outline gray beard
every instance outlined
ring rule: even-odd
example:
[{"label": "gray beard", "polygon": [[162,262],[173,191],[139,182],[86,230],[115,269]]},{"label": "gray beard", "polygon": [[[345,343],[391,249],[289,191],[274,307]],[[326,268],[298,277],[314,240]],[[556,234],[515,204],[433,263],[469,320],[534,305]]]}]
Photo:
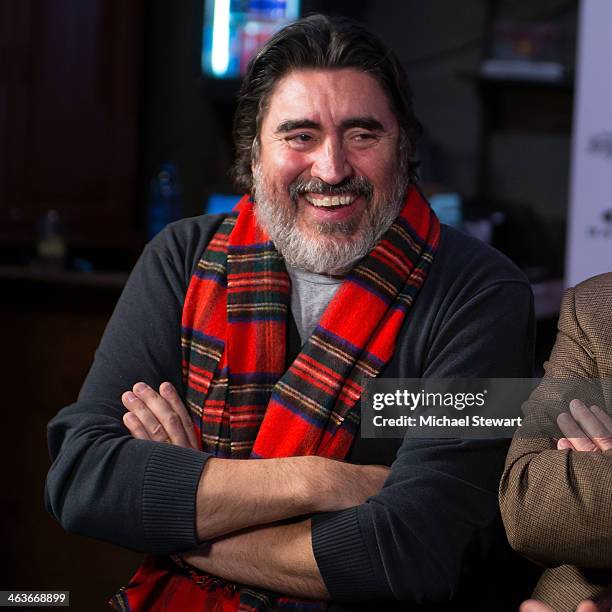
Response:
[{"label": "gray beard", "polygon": [[331,275],[344,275],[368,254],[396,219],[404,204],[404,200],[409,181],[400,166],[393,188],[389,192],[381,194],[379,204],[372,207],[372,200],[367,202],[362,218],[343,223],[322,223],[317,225],[318,236],[306,236],[296,225],[296,205],[288,206],[279,201],[267,184],[257,163],[253,173],[253,192],[257,222],[268,234],[289,267],[310,272]]}]

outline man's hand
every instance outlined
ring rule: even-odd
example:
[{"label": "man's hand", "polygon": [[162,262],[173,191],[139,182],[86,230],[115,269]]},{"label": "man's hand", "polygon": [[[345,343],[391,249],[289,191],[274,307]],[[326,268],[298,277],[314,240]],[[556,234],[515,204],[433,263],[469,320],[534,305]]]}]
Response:
[{"label": "man's hand", "polygon": [[560,439],[556,445],[559,450],[568,449],[580,451],[604,451],[612,449],[612,418],[602,409],[594,405],[589,408],[577,398],[570,402],[570,414],[562,412],[557,419],[557,423],[565,437]]},{"label": "man's hand", "polygon": [[[537,600],[526,600],[520,607],[519,612],[557,612],[550,606]],[[586,600],[577,605],[576,612],[600,612],[600,608],[592,601]]]},{"label": "man's hand", "polygon": [[123,418],[123,422],[133,436],[138,439],[151,440],[161,442],[167,442],[183,447],[199,449],[198,441],[189,415],[182,401],[173,385],[167,381],[161,384],[158,393],[144,382],[134,384],[132,391],[128,391],[123,394],[121,400],[127,411]]},{"label": "man's hand", "polygon": [[[388,467],[371,465],[361,466],[316,456],[270,459],[242,460],[211,458],[206,463],[197,492],[196,530],[201,540],[213,538],[242,529],[318,512],[341,510],[364,503],[369,498],[379,492],[389,472]],[[189,414],[173,386],[167,381],[160,386],[159,393],[141,381],[122,396],[122,402],[128,411],[124,416],[124,423],[135,438],[170,443],[189,448],[199,448]]]}]

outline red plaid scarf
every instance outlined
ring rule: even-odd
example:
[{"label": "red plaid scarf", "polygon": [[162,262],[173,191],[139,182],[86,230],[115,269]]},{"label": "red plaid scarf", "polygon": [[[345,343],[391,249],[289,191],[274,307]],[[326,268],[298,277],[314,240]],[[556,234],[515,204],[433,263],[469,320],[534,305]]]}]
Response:
[{"label": "red plaid scarf", "polygon": [[[359,411],[355,408],[367,378],[376,377],[394,353],[397,335],[426,277],[439,241],[439,221],[415,188],[411,186],[405,205],[398,218],[366,258],[350,272],[329,304],[317,327],[289,368],[285,368],[286,326],[290,296],[290,281],[281,256],[255,220],[252,203],[246,195],[212,238],[191,279],[183,309],[182,328],[183,372],[186,383],[186,400],[204,451],[226,458],[266,458],[311,455],[345,459],[359,425]],[[138,611],[220,610],[317,609],[313,604],[249,589],[149,556],[131,583],[112,600],[119,609]]]}]

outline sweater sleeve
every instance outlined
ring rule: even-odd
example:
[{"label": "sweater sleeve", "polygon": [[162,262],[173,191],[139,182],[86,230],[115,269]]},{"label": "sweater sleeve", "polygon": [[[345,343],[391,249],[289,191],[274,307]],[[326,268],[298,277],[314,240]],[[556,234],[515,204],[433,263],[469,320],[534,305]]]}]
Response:
[{"label": "sweater sleeve", "polygon": [[[312,539],[315,558],[333,600],[344,601],[384,598],[408,601],[423,605],[447,601],[457,593],[466,574],[481,562],[500,536],[500,526],[497,489],[508,445],[507,440],[470,440],[448,439],[424,440],[404,439],[383,489],[364,504],[347,510],[318,515],[313,518]],[[486,287],[447,313],[442,324],[431,341],[423,377],[531,377],[533,341],[533,312],[531,291],[525,282],[502,282]]]},{"label": "sweater sleeve", "polygon": [[[500,502],[502,515],[510,544],[520,553],[545,565],[552,566],[567,564],[596,569],[609,569],[612,564],[612,451],[600,452],[581,452],[556,449],[556,439],[515,436],[510,449],[500,488]],[[565,385],[557,384],[560,379],[574,378],[578,389],[579,382],[600,378],[594,347],[577,318],[574,289],[569,289],[565,294],[561,309],[557,339],[546,368],[545,376],[526,404],[525,411],[527,422],[539,422],[566,409],[575,395],[586,402],[587,398]],[[585,385],[581,385],[583,394],[590,391]],[[589,403],[602,403],[591,396]],[[603,316],[609,316],[604,305]]]},{"label": "sweater sleeve", "polygon": [[159,554],[173,553],[192,548],[197,544],[195,525],[195,498],[200,475],[208,455],[199,451],[133,438],[121,420],[125,410],[120,400],[121,394],[138,381],[143,381],[157,389],[162,381],[171,381],[182,395],[180,325],[183,301],[192,270],[212,228],[190,221],[177,224],[161,233],[147,246],[131,274],[106,329],[87,377],[76,402],[60,411],[48,425],[48,439],[52,465],[48,474],[45,491],[46,507],[68,531],[107,541],[131,549]]}]

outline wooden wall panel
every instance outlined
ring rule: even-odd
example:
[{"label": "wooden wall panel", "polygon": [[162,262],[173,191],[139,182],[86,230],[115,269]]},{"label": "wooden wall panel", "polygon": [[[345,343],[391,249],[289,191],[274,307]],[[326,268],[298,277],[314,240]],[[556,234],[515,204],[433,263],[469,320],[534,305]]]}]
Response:
[{"label": "wooden wall panel", "polygon": [[47,422],[63,407],[75,401],[120,290],[113,287],[45,283],[24,279],[9,279],[1,277],[6,297],[0,305],[0,318],[3,323],[3,351],[0,360],[4,392],[0,420],[4,434],[0,452],[1,478],[0,503],[0,537],[4,553],[0,559],[2,589],[67,590],[71,592],[71,610],[94,612],[110,610],[106,602],[111,595],[128,582],[142,560],[142,555],[109,544],[66,532],[45,509],[43,494],[46,475],[50,465],[46,436]]},{"label": "wooden wall panel", "polygon": [[129,240],[133,230],[136,201],[135,174],[140,80],[141,0],[56,0],[37,4],[27,0],[3,0],[0,9],[0,46],[3,58],[0,62],[0,131],[2,146],[0,173],[5,186],[1,192],[0,234],[5,239],[11,235],[32,238],[36,220],[48,209],[57,209],[64,219],[71,243],[110,245]]}]

